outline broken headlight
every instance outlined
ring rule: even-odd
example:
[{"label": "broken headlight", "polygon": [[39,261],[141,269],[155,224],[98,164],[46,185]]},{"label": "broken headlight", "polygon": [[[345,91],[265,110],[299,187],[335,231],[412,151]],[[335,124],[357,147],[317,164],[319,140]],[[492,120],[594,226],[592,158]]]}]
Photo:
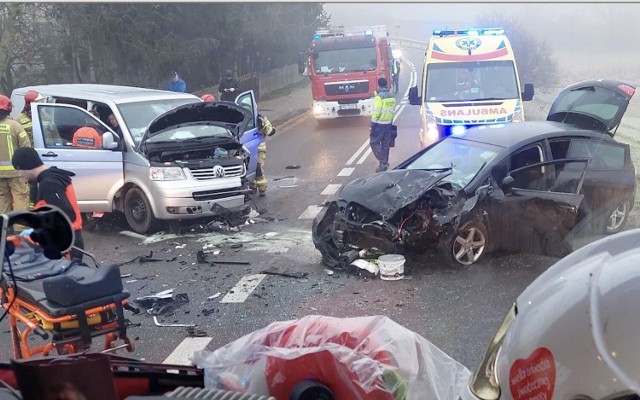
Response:
[{"label": "broken headlight", "polygon": [[477,397],[484,400],[497,400],[500,396],[500,388],[497,373],[497,364],[502,344],[508,330],[515,319],[516,313],[516,306],[514,305],[507,314],[498,329],[480,363],[473,374],[470,383],[470,388],[473,394]]},{"label": "broken headlight", "polygon": [[183,169],[179,167],[150,167],[150,180],[155,181],[166,181],[185,180],[186,178],[184,174]]}]

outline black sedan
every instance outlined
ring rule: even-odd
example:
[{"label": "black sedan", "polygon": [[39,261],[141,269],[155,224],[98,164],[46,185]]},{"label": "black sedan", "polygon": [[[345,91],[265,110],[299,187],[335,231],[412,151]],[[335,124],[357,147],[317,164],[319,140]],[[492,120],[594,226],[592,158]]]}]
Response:
[{"label": "black sedan", "polygon": [[613,137],[636,87],[618,81],[596,80],[579,83],[563,90],[552,106],[546,121],[526,122],[474,127],[460,135],[447,137],[421,151],[392,170],[353,181],[342,188],[336,201],[328,203],[313,222],[313,241],[328,267],[337,267],[348,259],[345,255],[364,249],[382,252],[439,251],[448,262],[459,265],[473,265],[488,251],[498,249],[561,256],[571,251],[574,237],[585,234],[613,234],[623,229],[634,202],[636,179],[628,145],[616,142]]}]

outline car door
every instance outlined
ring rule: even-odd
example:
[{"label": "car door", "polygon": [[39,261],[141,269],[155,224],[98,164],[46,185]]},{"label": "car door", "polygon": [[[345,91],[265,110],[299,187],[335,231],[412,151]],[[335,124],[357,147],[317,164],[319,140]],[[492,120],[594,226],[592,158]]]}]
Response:
[{"label": "car door", "polygon": [[112,199],[117,191],[123,185],[123,155],[121,149],[121,140],[116,149],[73,147],[73,135],[78,128],[88,126],[96,129],[99,133],[112,132],[106,125],[85,110],[73,105],[63,104],[33,103],[32,107],[34,143],[34,147],[46,165],[53,166],[70,171],[76,174],[73,178],[73,183],[79,205],[82,212],[103,211],[112,211]]},{"label": "car door", "polygon": [[[635,172],[630,156],[630,149],[628,145],[610,140],[602,140],[586,137],[564,137],[548,141],[554,159],[583,157],[591,159],[581,192],[585,195],[585,209],[591,216],[594,230],[601,229],[611,213],[615,209],[625,202],[630,202],[633,197],[635,189]],[[560,180],[575,178],[578,174],[577,168],[567,168],[559,178]]]},{"label": "car door", "polygon": [[241,134],[240,141],[251,152],[251,157],[247,174],[249,179],[254,180],[257,166],[258,151],[258,147],[260,144],[260,135],[258,131],[257,124],[258,112],[254,92],[251,90],[242,93],[236,98],[235,103],[241,106],[252,113],[252,119],[248,124],[243,134]]},{"label": "car door", "polygon": [[[584,196],[580,193],[589,159],[565,159],[526,165],[507,172],[507,176],[513,178],[512,186],[500,185],[492,191],[489,202],[490,227],[497,247],[507,250],[557,256],[563,255],[570,247],[574,228],[581,218],[581,206]],[[561,187],[556,186],[558,175],[567,168],[578,164],[581,169],[579,177],[570,183],[565,181]]]}]

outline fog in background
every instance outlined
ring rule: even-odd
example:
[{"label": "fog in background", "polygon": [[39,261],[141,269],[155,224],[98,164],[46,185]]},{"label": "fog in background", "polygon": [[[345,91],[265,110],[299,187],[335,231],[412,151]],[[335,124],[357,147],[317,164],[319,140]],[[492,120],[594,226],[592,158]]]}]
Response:
[{"label": "fog in background", "polygon": [[537,38],[548,42],[558,60],[563,76],[558,78],[559,84],[566,84],[579,80],[599,77],[625,79],[640,86],[640,3],[567,3],[563,4],[543,3],[486,3],[442,3],[436,4],[414,3],[325,3],[324,8],[331,17],[331,24],[348,26],[385,24],[391,36],[428,42],[432,29],[458,29],[478,27],[476,23],[483,15],[498,14],[515,17],[530,34]]}]

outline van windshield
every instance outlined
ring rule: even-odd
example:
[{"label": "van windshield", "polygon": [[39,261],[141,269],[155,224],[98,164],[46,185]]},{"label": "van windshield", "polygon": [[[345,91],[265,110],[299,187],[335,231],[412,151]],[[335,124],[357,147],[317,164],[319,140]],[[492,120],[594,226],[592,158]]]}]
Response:
[{"label": "van windshield", "polygon": [[149,124],[159,116],[172,109],[182,105],[197,102],[199,99],[180,98],[178,99],[163,99],[140,102],[136,102],[119,104],[118,108],[130,133],[136,144],[140,141]]},{"label": "van windshield", "polygon": [[440,102],[466,100],[503,99],[519,99],[519,92],[514,64],[511,60],[504,61],[461,62],[439,63],[428,64],[427,70],[425,98],[427,102]]}]

